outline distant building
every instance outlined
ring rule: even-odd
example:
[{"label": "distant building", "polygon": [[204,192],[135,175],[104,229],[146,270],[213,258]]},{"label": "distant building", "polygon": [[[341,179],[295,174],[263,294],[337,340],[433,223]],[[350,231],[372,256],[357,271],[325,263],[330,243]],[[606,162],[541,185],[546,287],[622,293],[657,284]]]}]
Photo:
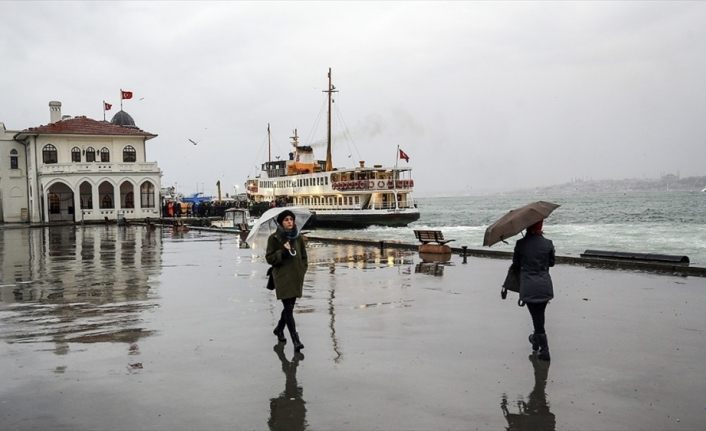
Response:
[{"label": "distant building", "polygon": [[139,129],[130,115],[120,110],[110,122],[93,120],[84,116],[78,117],[61,116],[61,102],[49,102],[50,124],[17,131],[8,130],[0,122],[0,222],[29,222],[33,223],[71,221],[75,222],[96,220],[139,219],[160,216],[161,172],[156,162],[146,162],[146,141],[158,136]]}]

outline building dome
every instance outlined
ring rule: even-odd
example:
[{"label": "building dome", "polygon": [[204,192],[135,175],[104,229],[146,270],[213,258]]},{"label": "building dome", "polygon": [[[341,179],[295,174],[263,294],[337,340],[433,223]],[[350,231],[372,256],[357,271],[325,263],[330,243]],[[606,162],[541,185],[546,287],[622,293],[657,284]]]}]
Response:
[{"label": "building dome", "polygon": [[127,112],[120,110],[115,114],[111,120],[112,124],[121,126],[125,127],[129,127],[136,128],[135,122],[131,116]]}]

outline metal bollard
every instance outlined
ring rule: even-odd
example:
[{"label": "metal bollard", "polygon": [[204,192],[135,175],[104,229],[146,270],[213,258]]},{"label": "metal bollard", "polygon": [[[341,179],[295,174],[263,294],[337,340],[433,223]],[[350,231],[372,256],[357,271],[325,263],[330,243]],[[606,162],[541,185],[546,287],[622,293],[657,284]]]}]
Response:
[{"label": "metal bollard", "polygon": [[462,246],[462,255],[463,259],[462,263],[465,264],[467,263],[467,246]]}]

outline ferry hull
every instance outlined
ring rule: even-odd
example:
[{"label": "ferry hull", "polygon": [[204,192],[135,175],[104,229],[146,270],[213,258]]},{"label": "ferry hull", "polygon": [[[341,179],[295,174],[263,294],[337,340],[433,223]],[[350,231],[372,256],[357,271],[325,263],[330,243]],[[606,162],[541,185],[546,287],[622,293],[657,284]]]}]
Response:
[{"label": "ferry hull", "polygon": [[374,225],[378,225],[394,227],[404,227],[420,218],[419,212],[388,212],[390,213],[360,214],[334,214],[316,213],[312,218],[311,227],[348,229],[365,228]]}]

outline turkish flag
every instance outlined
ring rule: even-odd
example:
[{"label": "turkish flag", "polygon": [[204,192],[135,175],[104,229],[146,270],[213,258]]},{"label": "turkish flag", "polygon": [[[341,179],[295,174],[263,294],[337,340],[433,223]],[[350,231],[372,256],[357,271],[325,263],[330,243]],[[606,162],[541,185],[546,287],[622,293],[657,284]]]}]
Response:
[{"label": "turkish flag", "polygon": [[127,91],[121,90],[121,98],[124,99],[130,99],[134,96],[133,95],[132,91]]},{"label": "turkish flag", "polygon": [[399,157],[400,159],[404,159],[407,162],[409,162],[409,156],[401,149],[399,149]]},{"label": "turkish flag", "polygon": [[106,102],[104,102],[104,110],[107,111],[111,110],[112,106],[112,105]]}]

